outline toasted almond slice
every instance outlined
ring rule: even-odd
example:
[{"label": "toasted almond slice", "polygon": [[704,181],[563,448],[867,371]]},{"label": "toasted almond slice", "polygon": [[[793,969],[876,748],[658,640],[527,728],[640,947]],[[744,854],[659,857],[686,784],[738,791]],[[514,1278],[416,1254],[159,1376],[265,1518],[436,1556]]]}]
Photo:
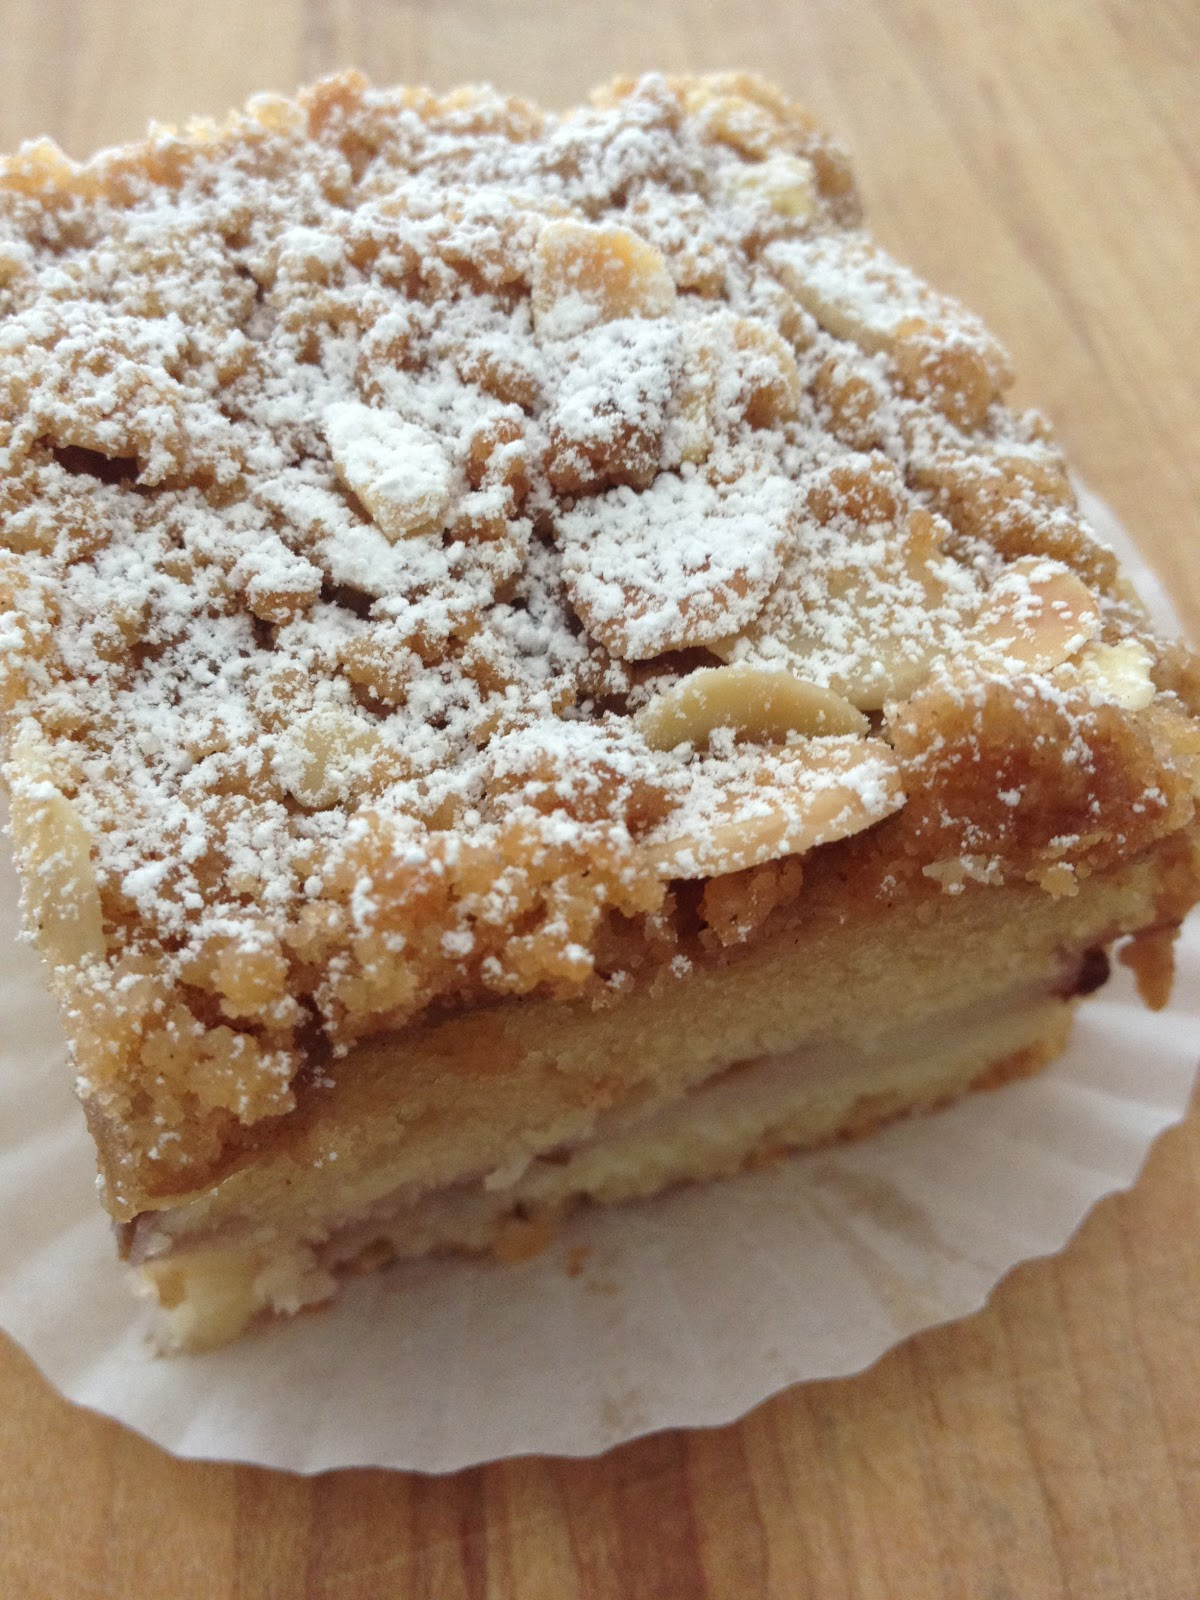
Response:
[{"label": "toasted almond slice", "polygon": [[751,159],[760,159],[766,156],[778,131],[778,119],[761,105],[713,80],[700,80],[689,86],[685,94],[685,103],[689,112],[696,116],[705,137],[728,146]]},{"label": "toasted almond slice", "polygon": [[839,685],[852,703],[866,710],[880,710],[887,702],[907,699],[927,680],[934,662],[942,652],[940,645],[928,639],[916,639],[886,632],[876,640],[869,665],[860,660],[838,676]]},{"label": "toasted almond slice", "polygon": [[381,531],[391,540],[441,530],[451,499],[452,471],[450,462],[438,439],[425,429],[400,418],[356,402],[338,402],[325,409],[324,430],[339,478],[362,502]]},{"label": "toasted almond slice", "polygon": [[[262,92],[252,96],[247,104],[247,113],[263,128],[271,133],[300,138],[307,130],[307,115],[299,104],[278,93]],[[220,135],[220,125],[213,125],[216,136]],[[192,137],[192,124],[187,131]]]},{"label": "toasted almond slice", "polygon": [[908,698],[923,681],[959,620],[960,606],[976,603],[968,575],[941,554],[939,523],[924,509],[916,508],[892,520],[884,517],[858,525],[852,533],[811,531],[803,535],[780,580],[757,617],[739,634],[710,642],[708,648],[723,659],[777,659],[804,680],[822,680],[861,711],[879,710],[886,702]]},{"label": "toasted almond slice", "polygon": [[1010,368],[1005,352],[976,318],[948,297],[939,294],[860,234],[838,233],[793,237],[770,246],[764,258],[783,284],[820,325],[837,338],[850,340],[867,352],[884,352],[895,363],[902,385],[917,395],[928,393],[951,420],[964,427],[977,428],[1010,379]]},{"label": "toasted almond slice", "polygon": [[842,696],[779,670],[742,664],[696,670],[659,694],[636,715],[635,724],[650,748],[666,751],[685,743],[703,745],[716,728],[731,728],[756,740],[784,740],[789,733],[818,736],[868,732],[868,720]]},{"label": "toasted almond slice", "polygon": [[703,758],[688,769],[689,793],[681,806],[644,841],[647,856],[659,877],[692,879],[728,873],[808,850],[861,831],[900,807],[904,801],[898,764],[887,743],[867,738],[767,750],[752,749],[735,758]]},{"label": "toasted almond slice", "polygon": [[1076,665],[1080,678],[1099,698],[1131,711],[1143,710],[1153,701],[1156,691],[1152,675],[1153,661],[1148,651],[1136,640],[1125,640],[1112,644],[1104,644],[1097,641],[1088,644],[1079,655]]},{"label": "toasted almond slice", "polygon": [[672,312],[677,293],[662,254],[630,229],[618,226],[603,226],[561,217],[543,225],[534,250],[531,291],[533,324],[541,337],[568,338],[597,323],[627,317],[657,318]]},{"label": "toasted almond slice", "polygon": [[91,839],[73,804],[52,781],[50,750],[40,742],[19,737],[13,750],[9,776],[11,799],[11,833],[16,854],[24,861],[24,907],[28,925],[34,929],[43,955],[54,967],[76,967],[105,953],[102,906],[91,856]]},{"label": "toasted almond slice", "polygon": [[1001,665],[1009,671],[1047,672],[1074,656],[1099,632],[1101,621],[1098,605],[1090,590],[1074,573],[1059,563],[1039,557],[1023,557],[1011,564],[997,579],[968,637],[974,654],[988,664]]},{"label": "toasted almond slice", "polygon": [[789,477],[746,469],[734,483],[712,482],[699,472],[661,473],[647,490],[637,494],[626,486],[580,500],[556,519],[565,584],[571,603],[591,635],[622,660],[646,660],[671,650],[703,645],[750,624],[779,576],[795,510],[796,490]]},{"label": "toasted almond slice", "polygon": [[0,287],[23,277],[28,276],[32,269],[33,256],[30,247],[24,241],[7,240],[0,242]]},{"label": "toasted almond slice", "polygon": [[717,400],[716,396],[719,358],[712,344],[703,338],[703,325],[699,323],[687,329],[684,335],[685,360],[675,389],[665,455],[682,463],[701,464],[709,457],[718,434]]},{"label": "toasted almond slice", "polygon": [[802,386],[794,356],[788,345],[776,331],[764,323],[747,318],[736,317],[731,320],[732,341],[739,355],[741,402],[746,420],[756,427],[773,427],[796,416],[800,406]]},{"label": "toasted almond slice", "polygon": [[276,748],[276,765],[285,790],[307,810],[324,811],[364,788],[390,762],[399,776],[404,763],[395,750],[389,750],[376,726],[350,707],[333,704],[318,706],[296,717],[279,739]]},{"label": "toasted almond slice", "polygon": [[767,322],[738,316],[724,309],[687,321],[682,330],[682,360],[674,388],[667,457],[697,464],[708,459],[718,434],[744,422],[755,428],[772,428],[798,415],[803,388],[792,349]]},{"label": "toasted almond slice", "polygon": [[815,177],[812,164],[804,158],[782,151],[773,151],[762,160],[725,169],[721,174],[720,188],[727,199],[752,203],[764,203],[777,214],[802,223],[812,214],[815,202]]},{"label": "toasted almond slice", "polygon": [[889,351],[895,343],[897,327],[906,317],[939,309],[951,314],[958,309],[867,239],[853,233],[777,243],[770,248],[766,259],[783,284],[823,327],[837,338],[852,341],[868,352]]}]

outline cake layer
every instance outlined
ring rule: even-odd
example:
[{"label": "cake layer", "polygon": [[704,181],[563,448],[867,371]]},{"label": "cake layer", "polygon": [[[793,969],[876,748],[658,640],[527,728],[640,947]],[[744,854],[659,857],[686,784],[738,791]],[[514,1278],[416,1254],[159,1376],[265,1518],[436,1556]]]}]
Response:
[{"label": "cake layer", "polygon": [[1030,998],[1016,992],[979,1008],[944,1013],[865,1050],[834,1040],[736,1065],[656,1111],[601,1117],[593,1135],[572,1148],[538,1156],[514,1182],[488,1180],[435,1191],[413,1202],[406,1194],[383,1198],[368,1215],[338,1226],[324,1242],[282,1237],[255,1242],[255,1229],[214,1237],[183,1235],[169,1255],[141,1262],[142,1285],[160,1302],[162,1339],[167,1348],[199,1350],[233,1339],[260,1311],[291,1313],[331,1297],[341,1274],[445,1250],[496,1251],[505,1259],[538,1252],[564,1210],[583,1201],[620,1202],[652,1195],[681,1182],[718,1178],[792,1151],[869,1133],[885,1121],[954,1100],[972,1087],[989,1087],[1034,1071],[1059,1053],[1066,1041],[1075,1003],[1061,998]]},{"label": "cake layer", "polygon": [[765,942],[747,945],[658,981],[602,1009],[568,1001],[530,1000],[487,1007],[366,1043],[327,1068],[332,1080],[221,1182],[144,1207],[168,1231],[255,1223],[269,1230],[284,1222],[319,1232],[349,1207],[364,1211],[381,1195],[407,1188],[415,1195],[489,1173],[520,1169],[533,1154],[588,1137],[602,1113],[637,1098],[671,1099],[736,1062],[788,1051],[816,1036],[864,1045],[939,1013],[1021,987],[1071,985],[1083,951],[1157,922],[1159,862],[1150,859],[1084,882],[1076,896],[1054,899],[1029,886],[990,889],[838,917],[835,910]]},{"label": "cake layer", "polygon": [[[319,1111],[214,1189],[138,1218],[126,1232],[127,1247],[167,1307],[180,1308],[174,1338],[208,1342],[266,1305],[289,1308],[332,1292],[330,1274],[362,1254],[415,1255],[446,1246],[483,1248],[513,1216],[553,1214],[575,1199],[624,1200],[684,1179],[733,1171],[764,1150],[804,1147],[961,1093],[983,1076],[1047,1060],[1064,1037],[1069,999],[1103,977],[1097,952],[1121,934],[1154,925],[1162,886],[1161,862],[1147,860],[1084,883],[1075,897],[1054,900],[1032,887],[982,891],[796,930],[601,1011],[551,1001],[498,1007],[363,1047],[342,1063]],[[213,1297],[227,1308],[220,1315],[199,1309]]]}]

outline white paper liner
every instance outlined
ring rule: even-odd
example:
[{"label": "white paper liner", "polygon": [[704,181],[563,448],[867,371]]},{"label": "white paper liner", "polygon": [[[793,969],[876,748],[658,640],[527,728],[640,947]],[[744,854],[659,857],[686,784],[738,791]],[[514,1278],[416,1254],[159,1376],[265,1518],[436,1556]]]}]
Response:
[{"label": "white paper liner", "polygon": [[[146,1311],[131,1296],[94,1191],[92,1149],[73,1096],[56,1018],[32,952],[16,945],[16,885],[7,859],[0,863],[0,1220],[0,1322],[66,1397],[116,1418],[181,1456],[242,1460],[306,1473],[359,1464],[442,1471],[517,1453],[591,1454],[655,1428],[725,1423],[791,1383],[861,1371],[906,1335],[976,1310],[1017,1262],[1060,1249],[1098,1199],[1133,1182],[1157,1134],[1185,1115],[1200,1049],[1200,919],[1192,918],[1177,945],[1178,975],[1171,1008],[1155,1015],[1142,1008],[1125,969],[1081,1009],[1069,1051],[1045,1073],[851,1145],[796,1158],[770,1171],[677,1191],[646,1204],[580,1213],[542,1257],[520,1266],[457,1259],[408,1264],[350,1284],[332,1308],[257,1332],[230,1349],[163,1361],[149,1352]],[[1103,505],[1087,497],[1092,521],[1116,546],[1162,623],[1175,626],[1163,594]],[[571,1277],[567,1261],[585,1245],[583,1270]]]}]

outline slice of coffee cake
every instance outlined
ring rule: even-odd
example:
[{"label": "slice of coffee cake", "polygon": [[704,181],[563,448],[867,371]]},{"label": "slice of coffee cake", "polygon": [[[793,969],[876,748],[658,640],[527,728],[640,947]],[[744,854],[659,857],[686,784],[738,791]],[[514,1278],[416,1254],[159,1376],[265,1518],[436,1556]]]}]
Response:
[{"label": "slice of coffee cake", "polygon": [[1154,638],[1112,555],[1091,537],[1044,422],[1006,408],[1007,359],[976,319],[892,261],[862,231],[847,161],[808,116],[757,81],[739,77],[622,81],[564,116],[483,91],[376,90],[350,75],[76,165],[47,143],[28,145],[0,167],[0,585],[5,769],[27,925],[48,961],[123,1248],[167,1311],[171,1340],[192,1348],[234,1337],[261,1308],[289,1311],[332,1294],[340,1271],[441,1247],[530,1249],[571,1202],[624,1199],[850,1133],[1042,1064],[1062,1046],[1075,997],[1102,982],[1112,941],[1132,933],[1158,950],[1198,893],[1199,680],[1192,657]]}]

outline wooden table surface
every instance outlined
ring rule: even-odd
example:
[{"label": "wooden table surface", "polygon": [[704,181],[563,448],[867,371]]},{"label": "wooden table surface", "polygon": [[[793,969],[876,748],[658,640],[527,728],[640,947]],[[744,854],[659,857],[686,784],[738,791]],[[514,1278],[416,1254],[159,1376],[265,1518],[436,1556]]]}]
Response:
[{"label": "wooden table surface", "polygon": [[[258,1600],[387,1600],[782,1598],[1191,1600],[1200,1595],[1200,1115],[1163,1138],[1134,1193],[1103,1203],[1059,1258],[1018,1268],[979,1316],[914,1338],[859,1378],[794,1388],[728,1429],[654,1436],[591,1462],[513,1461],[440,1479],[378,1471],[336,1472],[311,1481],[257,1469],[178,1462],[118,1426],[64,1404],[12,1344],[0,1339],[0,1594],[7,1600]],[[379,80],[491,81],[562,105],[618,70],[747,66],[766,72],[818,110],[852,144],[874,227],[891,248],[982,313],[1017,357],[1021,395],[1052,415],[1084,476],[1112,502],[1170,582],[1179,607],[1200,628],[1200,5],[1178,0],[582,0],[5,0],[0,25],[0,147],[48,130],[73,154],[138,134],[147,121],[222,110],[258,88],[284,88],[353,62]]]}]

